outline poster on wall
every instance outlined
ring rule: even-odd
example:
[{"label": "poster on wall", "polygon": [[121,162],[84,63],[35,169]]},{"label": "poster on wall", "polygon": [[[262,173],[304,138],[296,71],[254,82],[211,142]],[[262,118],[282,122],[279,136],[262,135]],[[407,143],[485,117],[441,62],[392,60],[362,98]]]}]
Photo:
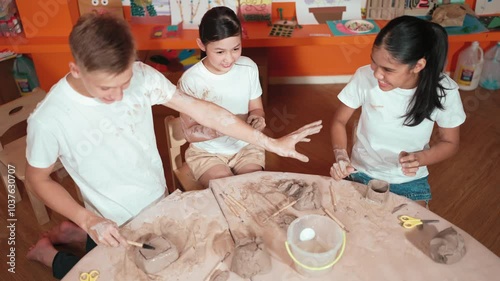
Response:
[{"label": "poster on wall", "polygon": [[476,0],[475,13],[478,15],[489,15],[496,14],[500,13],[500,1],[498,0]]},{"label": "poster on wall", "polygon": [[201,19],[206,12],[213,7],[220,6],[225,6],[231,8],[237,14],[238,0],[171,0],[170,11],[171,9],[171,17],[172,25],[176,25],[182,22],[183,29],[198,29]]},{"label": "poster on wall", "polygon": [[110,13],[118,17],[123,18],[123,10],[121,0],[78,0],[79,13],[82,15],[88,13],[95,13],[99,14],[106,13]]},{"label": "poster on wall", "polygon": [[303,25],[312,24],[326,23],[326,20],[338,20],[361,19],[361,3],[367,3],[362,0],[296,0],[296,13],[298,22]]},{"label": "poster on wall", "polygon": [[170,17],[170,0],[128,0],[129,4],[130,4],[131,20],[134,23],[157,24],[161,24],[170,25],[171,20]]},{"label": "poster on wall", "polygon": [[240,13],[242,16],[243,20],[248,21],[271,21],[271,14],[272,0],[240,0]]}]

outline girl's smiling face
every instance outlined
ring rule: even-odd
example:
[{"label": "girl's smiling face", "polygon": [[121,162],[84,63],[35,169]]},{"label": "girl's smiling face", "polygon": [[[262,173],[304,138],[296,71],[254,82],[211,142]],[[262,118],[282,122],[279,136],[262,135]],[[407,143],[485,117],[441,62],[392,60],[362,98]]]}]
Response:
[{"label": "girl's smiling face", "polygon": [[207,69],[211,72],[215,74],[223,74],[228,72],[241,55],[242,50],[241,45],[241,36],[239,35],[237,36],[229,37],[221,40],[209,43],[205,45],[198,38],[197,42],[201,50],[206,52],[206,57],[203,61],[203,63]]},{"label": "girl's smiling face", "polygon": [[392,57],[392,56],[384,47],[373,47],[371,57],[371,68],[374,72],[374,76],[378,81],[379,88],[383,91],[389,91],[397,88],[406,89],[411,89],[417,87],[419,79],[419,73],[425,66],[425,59],[419,59],[414,67],[410,67],[409,65],[401,63]]}]

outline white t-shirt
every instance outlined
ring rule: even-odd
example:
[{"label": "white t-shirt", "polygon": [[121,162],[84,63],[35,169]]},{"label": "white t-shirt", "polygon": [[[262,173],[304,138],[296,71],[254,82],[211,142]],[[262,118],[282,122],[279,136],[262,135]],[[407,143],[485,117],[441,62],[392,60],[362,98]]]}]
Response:
[{"label": "white t-shirt", "polygon": [[59,158],[66,169],[80,189],[87,208],[120,225],[136,215],[143,209],[163,196],[166,186],[162,163],[156,144],[152,114],[152,105],[167,103],[176,91],[176,87],[161,74],[149,66],[136,61],[133,66],[133,75],[130,85],[124,92],[122,101],[105,104],[93,98],[86,97],[78,93],[70,86],[65,77],[55,84],[47,96],[37,107],[28,120],[27,150],[26,157],[31,166],[42,168],[50,167]]},{"label": "white t-shirt", "polygon": [[[404,183],[424,177],[428,175],[427,167],[420,167],[415,177],[405,176],[402,172],[398,154],[402,151],[411,152],[418,151],[428,148],[430,139],[434,125],[433,121],[425,119],[417,126],[411,127],[403,125],[405,115],[410,101],[416,89],[402,89],[398,88],[385,92],[380,89],[369,65],[358,69],[351,80],[337,97],[347,106],[354,109],[362,107],[362,111],[356,133],[357,140],[353,147],[351,158],[352,165],[358,170],[374,178],[385,180],[391,183]],[[445,110],[435,109],[431,117],[441,128],[453,128],[462,124],[466,118],[457,85],[450,77],[446,76],[441,82],[445,89],[446,97],[441,100]]]},{"label": "white t-shirt", "polygon": [[[199,62],[185,72],[179,81],[179,88],[186,93],[194,97],[214,103],[222,107],[236,115],[241,114],[248,114],[249,104],[250,100],[256,99],[262,95],[262,91],[259,80],[259,75],[257,65],[248,57],[241,56],[238,60],[228,72],[220,75],[210,72],[204,65],[202,61]],[[211,153],[225,154],[230,155],[235,154],[249,143],[227,136],[224,136],[214,139],[201,142],[191,143],[196,147]]]}]

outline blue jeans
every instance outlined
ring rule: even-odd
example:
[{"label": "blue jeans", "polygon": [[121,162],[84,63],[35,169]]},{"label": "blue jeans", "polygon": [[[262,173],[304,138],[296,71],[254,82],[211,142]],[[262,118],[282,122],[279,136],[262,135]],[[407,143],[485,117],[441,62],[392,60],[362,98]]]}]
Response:
[{"label": "blue jeans", "polygon": [[[423,201],[428,202],[432,198],[431,193],[430,186],[428,182],[428,177],[424,177],[419,179],[404,183],[398,184],[394,184],[390,183],[390,191],[394,193],[408,198],[415,201]],[[349,174],[349,176],[345,179],[349,180],[367,185],[369,181],[373,179],[369,176],[361,172]]]}]

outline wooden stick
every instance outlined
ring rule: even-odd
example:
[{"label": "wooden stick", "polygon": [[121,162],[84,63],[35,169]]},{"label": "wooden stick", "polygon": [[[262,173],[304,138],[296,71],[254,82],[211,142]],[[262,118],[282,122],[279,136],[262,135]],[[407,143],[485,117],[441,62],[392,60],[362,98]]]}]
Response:
[{"label": "wooden stick", "polygon": [[154,249],[156,248],[148,244],[135,242],[136,241],[127,240],[127,243],[130,245],[146,249],[156,250]]},{"label": "wooden stick", "polygon": [[333,187],[332,183],[330,183],[330,187],[329,189],[332,200],[333,208],[334,208],[334,212],[338,211],[337,210],[337,202],[336,198],[335,193],[332,189],[333,189]]},{"label": "wooden stick", "polygon": [[231,195],[227,195],[227,198],[234,203],[244,211],[248,214],[249,213],[246,207],[245,207],[233,197]]},{"label": "wooden stick", "polygon": [[222,193],[220,194],[219,194],[222,198],[225,204],[232,213],[237,217],[241,219],[240,214],[239,216],[239,212],[237,212],[232,203],[233,202],[229,202],[229,201]]},{"label": "wooden stick", "polygon": [[281,212],[285,210],[296,203],[297,203],[298,199],[296,200],[295,200],[283,207],[277,211],[269,217],[264,220],[263,223],[267,222],[270,219],[276,216],[281,213]]},{"label": "wooden stick", "polygon": [[211,276],[216,270],[225,260],[230,254],[230,252],[227,252],[223,258],[215,265],[204,280],[204,281],[208,281],[209,280]]},{"label": "wooden stick", "polygon": [[347,232],[349,232],[349,229],[348,231],[346,227],[345,227],[343,223],[341,223],[339,219],[334,216],[329,210],[323,207],[322,206],[323,211],[333,220],[338,224],[339,224],[340,227]]}]

